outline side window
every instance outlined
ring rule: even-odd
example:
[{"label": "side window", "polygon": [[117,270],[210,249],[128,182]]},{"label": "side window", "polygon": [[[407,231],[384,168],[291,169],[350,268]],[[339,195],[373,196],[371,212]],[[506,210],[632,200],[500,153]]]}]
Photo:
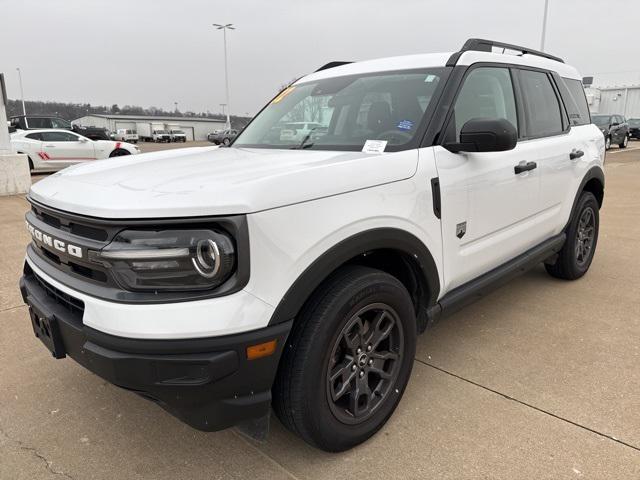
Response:
[{"label": "side window", "polygon": [[581,81],[579,80],[567,78],[562,78],[559,84],[562,97],[568,112],[571,124],[577,126],[590,124],[590,114],[585,92]]},{"label": "side window", "polygon": [[33,140],[41,141],[42,139],[42,134],[40,133],[30,133],[32,134],[28,134],[24,137]]},{"label": "side window", "polygon": [[52,128],[52,124],[51,119],[47,118],[39,117],[28,117],[28,127],[31,129]]},{"label": "side window", "polygon": [[528,70],[520,70],[520,77],[524,100],[524,111],[527,122],[527,137],[541,137],[555,135],[559,134],[563,132],[563,126],[561,109],[554,89],[547,74],[543,72]]},{"label": "side window", "polygon": [[475,69],[467,76],[456,100],[454,111],[455,141],[459,142],[461,127],[468,121],[475,118],[506,119],[517,128],[518,126],[513,87],[510,73],[507,68],[491,67],[481,67]]},{"label": "side window", "polygon": [[52,142],[73,142],[78,141],[78,137],[71,133],[63,132],[57,132],[53,131],[51,132],[43,132],[41,133],[43,141]]}]

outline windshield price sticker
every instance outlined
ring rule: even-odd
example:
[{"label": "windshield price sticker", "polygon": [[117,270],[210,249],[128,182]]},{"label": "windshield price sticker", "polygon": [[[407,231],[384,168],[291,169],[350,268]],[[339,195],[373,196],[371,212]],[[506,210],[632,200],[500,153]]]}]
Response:
[{"label": "windshield price sticker", "polygon": [[366,141],[363,147],[362,152],[371,154],[382,153],[384,152],[387,144],[387,140],[366,140]]},{"label": "windshield price sticker", "polygon": [[297,87],[293,86],[289,86],[274,98],[271,103],[274,104],[278,103],[289,94]]}]

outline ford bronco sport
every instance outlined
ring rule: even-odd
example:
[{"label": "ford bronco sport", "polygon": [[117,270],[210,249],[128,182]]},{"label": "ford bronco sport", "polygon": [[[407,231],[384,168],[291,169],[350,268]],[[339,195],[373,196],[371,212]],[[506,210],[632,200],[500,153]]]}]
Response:
[{"label": "ford bronco sport", "polygon": [[[36,335],[57,359],[69,356],[107,381],[145,396],[196,429],[215,430],[237,425],[257,436],[267,432],[271,406],[282,423],[312,445],[331,451],[345,450],[366,440],[382,427],[400,401],[411,373],[417,336],[430,325],[520,273],[542,263],[552,277],[574,281],[586,273],[595,253],[604,187],[604,137],[590,119],[580,74],[557,57],[518,46],[471,38],[457,53],[404,56],[356,63],[333,62],[300,79],[278,94],[227,148],[207,147],[158,152],[68,168],[33,185],[28,198],[32,207],[25,217],[32,236],[20,285]],[[316,123],[302,139],[282,132],[291,122]]]}]

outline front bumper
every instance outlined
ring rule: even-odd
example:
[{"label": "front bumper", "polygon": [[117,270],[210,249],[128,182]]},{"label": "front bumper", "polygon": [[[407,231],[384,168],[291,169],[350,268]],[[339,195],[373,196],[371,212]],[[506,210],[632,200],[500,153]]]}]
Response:
[{"label": "front bumper", "polygon": [[[89,370],[115,385],[135,392],[157,403],[170,413],[196,429],[208,431],[218,430],[238,424],[245,420],[262,417],[269,413],[272,387],[281,353],[291,326],[291,322],[244,333],[217,337],[171,340],[156,340],[125,338],[107,334],[84,325],[82,321],[84,303],[53,286],[26,265],[20,283],[23,299],[33,313],[32,322],[46,316],[54,325],[57,344],[56,356],[60,358],[67,355]],[[276,351],[272,355],[248,361],[246,347],[274,339],[277,343]],[[46,345],[47,338],[41,338]]]}]

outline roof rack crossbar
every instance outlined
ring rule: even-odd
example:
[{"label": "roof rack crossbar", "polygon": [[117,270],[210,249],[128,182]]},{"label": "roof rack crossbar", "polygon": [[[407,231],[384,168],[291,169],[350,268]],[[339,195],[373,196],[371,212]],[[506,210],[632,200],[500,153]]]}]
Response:
[{"label": "roof rack crossbar", "polygon": [[564,63],[564,59],[540,51],[521,46],[484,39],[472,38],[467,40],[459,52],[451,57],[448,64],[453,62],[453,65],[447,65],[451,66],[455,65],[460,55],[466,51],[473,51],[492,52],[493,47],[508,50],[518,51],[524,54],[533,55]]},{"label": "roof rack crossbar", "polygon": [[317,69],[314,73],[317,72],[328,69],[352,63],[354,63],[350,61],[333,61],[324,65]]}]

